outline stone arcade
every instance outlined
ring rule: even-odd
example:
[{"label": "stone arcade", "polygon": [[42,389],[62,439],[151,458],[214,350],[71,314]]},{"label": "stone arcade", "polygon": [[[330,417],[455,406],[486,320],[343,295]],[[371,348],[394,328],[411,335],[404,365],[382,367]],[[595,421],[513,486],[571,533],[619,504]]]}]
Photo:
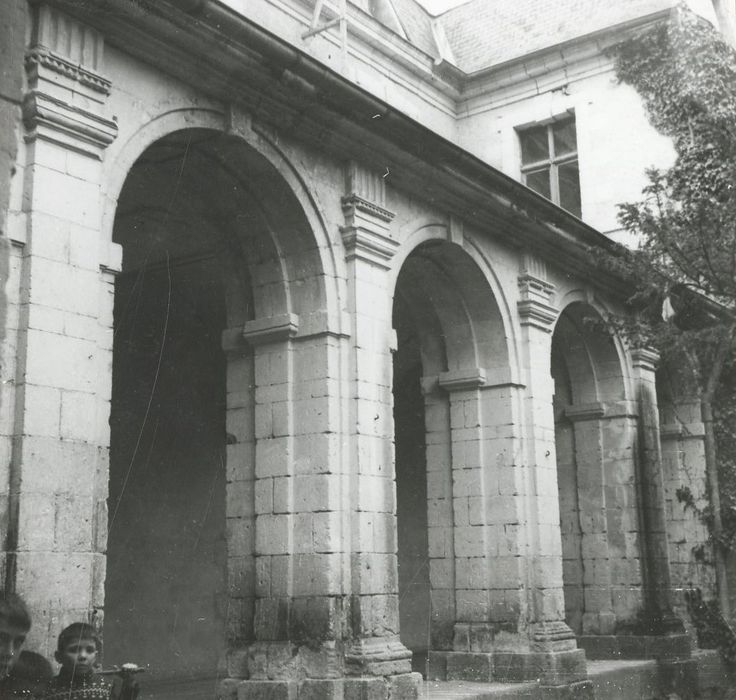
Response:
[{"label": "stone arcade", "polygon": [[[589,272],[585,249],[611,246],[608,238],[442,136],[443,124],[426,123],[403,103],[410,86],[397,62],[397,89],[380,98],[335,69],[340,46],[322,37],[303,51],[299,38],[310,20],[310,2],[253,2],[247,13],[218,0],[129,0],[12,2],[1,8],[13,30],[3,76],[3,198],[4,270],[1,430],[6,583],[26,596],[35,611],[33,642],[47,651],[61,624],[88,617],[103,625],[111,662],[137,654],[162,676],[221,675],[223,698],[416,698],[424,657],[430,678],[541,682],[550,698],[590,692],[585,658],[654,658],[686,675],[694,670],[680,587],[690,581],[708,589],[712,577],[692,560],[689,550],[706,539],[702,527],[671,503],[683,479],[702,484],[702,426],[692,400],[662,388],[655,355],[594,331],[589,322],[618,309],[625,292],[617,280]],[[362,83],[371,84],[368,38],[346,60],[364,61]],[[391,32],[366,14],[362,30],[382,42]],[[279,13],[280,37],[267,29],[266,13]],[[658,418],[657,383],[668,402]]]}]

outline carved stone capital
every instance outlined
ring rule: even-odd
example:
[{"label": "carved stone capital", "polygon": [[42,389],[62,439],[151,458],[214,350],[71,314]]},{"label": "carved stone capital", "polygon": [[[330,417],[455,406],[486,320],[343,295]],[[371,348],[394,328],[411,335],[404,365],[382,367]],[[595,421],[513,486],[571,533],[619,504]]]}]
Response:
[{"label": "carved stone capital", "polygon": [[31,47],[27,53],[25,64],[29,88],[23,103],[23,115],[27,130],[25,137],[26,141],[44,140],[101,160],[103,151],[116,137],[118,129],[116,122],[105,114],[105,102],[111,90],[111,82],[101,74],[104,43],[102,34],[65,15],[49,5],[43,4],[35,9],[35,22]]},{"label": "carved stone capital", "polygon": [[632,363],[634,368],[651,372],[655,372],[659,364],[660,356],[658,352],[651,348],[633,348],[631,352]]},{"label": "carved stone capital", "polygon": [[74,107],[45,93],[34,90],[25,95],[23,103],[23,116],[27,128],[25,140],[31,142],[40,139],[57,144],[78,152],[100,159],[104,150],[117,136],[118,128],[115,122],[99,116],[90,111]]},{"label": "carved stone capital", "polygon": [[526,254],[522,260],[521,273],[518,278],[520,297],[517,305],[521,320],[521,326],[532,326],[550,333],[558,314],[558,310],[551,304],[555,286],[546,280],[546,268],[543,262],[536,257]]},{"label": "carved stone capital", "polygon": [[346,252],[346,260],[359,259],[377,266],[388,269],[391,260],[400,244],[389,236],[389,223],[394,215],[355,196],[343,197],[343,211],[345,215],[345,225],[340,229]]},{"label": "carved stone capital", "polygon": [[346,192],[341,201],[346,224],[340,228],[348,261],[357,259],[388,270],[391,259],[400,245],[390,235],[390,224],[395,215],[385,208],[385,184],[380,175],[352,161],[347,164],[345,172],[345,184]]}]

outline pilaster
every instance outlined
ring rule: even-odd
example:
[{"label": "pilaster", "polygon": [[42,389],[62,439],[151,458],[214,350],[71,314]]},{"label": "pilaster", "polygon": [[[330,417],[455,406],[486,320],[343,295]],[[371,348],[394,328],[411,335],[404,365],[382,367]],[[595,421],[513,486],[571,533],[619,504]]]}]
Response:
[{"label": "pilaster", "polygon": [[23,101],[23,113],[27,131],[25,137],[27,144],[39,140],[58,145],[66,149],[101,160],[105,149],[117,136],[117,123],[105,114],[105,101],[111,90],[111,83],[102,73],[104,50],[104,38],[99,32],[78,22],[45,3],[34,7],[35,19],[32,44],[26,55],[26,70],[28,78],[28,90]]},{"label": "pilaster", "polygon": [[524,487],[527,531],[526,554],[529,565],[526,572],[529,596],[526,614],[531,649],[542,655],[548,665],[547,682],[551,684],[567,683],[586,677],[584,652],[578,649],[574,634],[564,620],[564,604],[561,543],[553,405],[554,384],[550,371],[552,333],[558,313],[553,303],[555,287],[548,279],[545,263],[534,255],[524,254],[518,281],[520,299],[517,304],[521,329],[521,354],[522,372],[525,382],[523,421],[525,434],[524,464],[520,466],[524,473]]},{"label": "pilaster", "polygon": [[639,412],[638,429],[638,475],[645,559],[645,607],[641,622],[641,633],[647,635],[669,635],[682,633],[684,629],[682,621],[674,615],[672,608],[672,592],[667,539],[664,478],[660,437],[659,413],[657,403],[655,375],[660,356],[651,348],[635,348],[630,351]]},{"label": "pilaster", "polygon": [[[395,343],[390,314],[393,291],[387,273],[399,244],[391,235],[390,226],[394,215],[386,207],[385,181],[379,174],[350,161],[345,170],[345,196],[341,199],[345,222],[341,230],[348,273],[348,296],[353,327],[350,355],[350,374],[352,383],[349,424],[353,431],[349,437],[352,484],[352,538],[351,574],[352,640],[346,651],[347,673],[358,676],[390,676],[409,674],[411,653],[399,641],[398,580],[395,549],[379,533],[395,533],[395,502],[392,403],[392,349]],[[416,684],[420,678],[411,676]]]},{"label": "pilaster", "polygon": [[105,111],[111,84],[102,74],[104,39],[99,33],[45,4],[34,5],[31,44],[26,55],[28,89],[23,101],[25,153],[23,209],[16,234],[25,236],[20,279],[19,339],[16,378],[17,387],[11,468],[9,562],[6,585],[24,594],[34,611],[33,636],[40,648],[67,621],[89,618],[101,625],[103,609],[108,487],[109,404],[111,392],[113,283],[121,264],[120,246],[99,239],[101,162],[105,148],[117,136],[117,126]]}]

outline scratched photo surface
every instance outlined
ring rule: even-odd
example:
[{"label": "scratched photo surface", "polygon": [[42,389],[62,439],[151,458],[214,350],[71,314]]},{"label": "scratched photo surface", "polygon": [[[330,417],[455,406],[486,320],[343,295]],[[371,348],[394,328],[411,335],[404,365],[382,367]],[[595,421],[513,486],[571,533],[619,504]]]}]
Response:
[{"label": "scratched photo surface", "polygon": [[728,698],[734,661],[734,529],[736,264],[735,143],[730,125],[736,112],[736,5],[718,0],[3,0],[0,7],[0,512],[0,699],[400,700],[465,698]]}]

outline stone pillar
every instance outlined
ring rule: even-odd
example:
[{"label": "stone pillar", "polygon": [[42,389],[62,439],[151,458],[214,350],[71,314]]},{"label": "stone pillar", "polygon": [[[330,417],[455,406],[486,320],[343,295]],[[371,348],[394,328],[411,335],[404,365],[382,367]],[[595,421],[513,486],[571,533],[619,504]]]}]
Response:
[{"label": "stone pillar", "polygon": [[565,409],[565,415],[574,424],[582,539],[581,553],[584,572],[584,608],[582,634],[577,640],[589,658],[608,658],[624,656],[632,620],[640,611],[643,599],[641,536],[635,479],[635,452],[638,409],[632,401],[614,400],[571,406]]},{"label": "stone pillar", "polygon": [[708,530],[697,513],[678,498],[678,489],[688,488],[700,510],[706,506],[706,487],[704,430],[699,396],[680,396],[663,405],[660,397],[660,428],[670,562],[673,590],[675,594],[673,604],[676,614],[684,618],[687,614],[687,604],[684,598],[684,591],[691,586],[693,581],[698,581],[706,599],[713,597],[715,593],[714,569],[696,554],[708,550]]},{"label": "stone pillar", "polygon": [[[348,616],[344,575],[345,542],[343,522],[345,474],[338,458],[339,398],[334,388],[340,365],[339,342],[327,328],[299,336],[299,318],[291,312],[246,322],[241,335],[252,349],[252,372],[244,356],[239,366],[228,363],[228,431],[235,443],[228,449],[228,533],[230,590],[231,600],[240,601],[230,628],[241,631],[231,641],[229,679],[222,684],[221,696],[232,698],[342,698],[344,668],[343,647],[345,621]],[[253,391],[252,409],[248,403],[248,389]],[[254,573],[253,587],[246,578]]]},{"label": "stone pillar", "polygon": [[248,674],[248,643],[254,640],[254,623],[256,583],[255,510],[255,475],[256,453],[255,426],[255,386],[253,345],[247,344],[242,327],[227,328],[222,334],[222,346],[226,356],[226,515],[228,599],[226,623],[228,651],[228,676],[232,678],[245,678]]},{"label": "stone pillar", "polygon": [[455,629],[456,613],[454,536],[453,517],[453,489],[450,403],[448,393],[440,388],[436,376],[422,381],[425,411],[425,440],[426,450],[428,549],[430,572],[430,603],[431,609],[430,632],[430,650],[452,650]]},{"label": "stone pillar", "polygon": [[345,223],[341,230],[347,265],[349,309],[352,325],[349,362],[350,382],[348,424],[349,456],[351,483],[351,550],[350,569],[351,605],[350,639],[345,658],[350,692],[365,692],[378,699],[393,697],[416,698],[421,677],[411,673],[411,653],[399,640],[398,580],[396,550],[396,517],[392,405],[392,348],[396,345],[391,320],[391,300],[393,296],[388,270],[398,244],[389,234],[393,214],[385,208],[385,185],[382,176],[350,162],[346,170],[346,193],[342,201]]},{"label": "stone pillar", "polygon": [[589,693],[584,653],[577,649],[573,633],[564,622],[561,551],[552,405],[553,383],[550,371],[551,327],[557,313],[548,302],[553,288],[542,280],[523,277],[520,307],[522,322],[522,373],[524,384],[514,378],[509,368],[471,368],[443,373],[437,381],[450,395],[456,613],[452,651],[430,651],[430,674],[432,678],[484,681],[510,681],[539,680],[544,687],[577,684],[580,693]]},{"label": "stone pillar", "polygon": [[105,147],[115,138],[118,129],[105,104],[112,85],[102,75],[103,36],[47,5],[34,5],[31,44],[26,60],[28,90],[24,98],[25,158],[19,161],[24,180],[23,209],[13,235],[23,247],[20,275],[20,298],[13,445],[11,458],[7,585],[25,596],[35,614],[30,645],[47,654],[61,626],[73,620],[88,619],[101,625],[104,591],[108,477],[109,405],[111,390],[113,277],[122,262],[119,247],[100,239],[100,181]]},{"label": "stone pillar", "polygon": [[[433,382],[449,396],[449,455],[443,471],[436,480],[445,489],[432,488],[432,495],[444,497],[445,503],[430,501],[430,513],[438,504],[437,515],[446,514],[441,521],[444,526],[430,542],[431,587],[434,601],[448,585],[454,587],[454,600],[442,609],[443,616],[454,612],[451,651],[444,651],[434,641],[429,656],[429,675],[436,679],[485,681],[500,680],[520,680],[519,669],[504,656],[505,651],[518,649],[518,624],[525,608],[525,597],[520,583],[523,577],[523,564],[520,544],[521,522],[518,499],[518,472],[513,464],[519,419],[515,393],[518,389],[505,369],[466,368],[444,372]],[[426,388],[433,380],[425,377],[423,382]],[[434,443],[445,446],[433,436]]]},{"label": "stone pillar", "polygon": [[655,656],[659,658],[687,658],[690,654],[689,636],[685,635],[682,621],[674,615],[672,608],[672,595],[666,524],[664,479],[660,439],[660,431],[655,382],[655,371],[659,358],[656,352],[645,348],[639,348],[631,351],[639,413],[638,430],[638,452],[637,459],[639,494],[644,562],[644,607],[638,627],[635,631],[645,646],[640,652],[640,656]]},{"label": "stone pillar", "polygon": [[526,547],[528,599],[527,621],[530,648],[547,684],[556,685],[586,678],[585,655],[577,646],[574,634],[564,620],[564,600],[562,574],[562,561],[553,406],[554,384],[550,369],[552,332],[558,311],[550,304],[555,287],[547,281],[544,263],[529,255],[524,255],[519,281],[520,299],[517,305],[521,323],[521,362],[526,385],[524,396],[525,456],[525,481]]},{"label": "stone pillar", "polygon": [[607,508],[604,469],[604,455],[601,432],[601,420],[604,414],[604,406],[600,403],[568,406],[565,410],[565,416],[573,425],[575,450],[574,461],[576,472],[575,486],[577,491],[576,500],[580,525],[580,550],[583,572],[583,594],[582,635],[611,634],[615,628],[615,617],[612,610],[612,581],[608,542]]}]

